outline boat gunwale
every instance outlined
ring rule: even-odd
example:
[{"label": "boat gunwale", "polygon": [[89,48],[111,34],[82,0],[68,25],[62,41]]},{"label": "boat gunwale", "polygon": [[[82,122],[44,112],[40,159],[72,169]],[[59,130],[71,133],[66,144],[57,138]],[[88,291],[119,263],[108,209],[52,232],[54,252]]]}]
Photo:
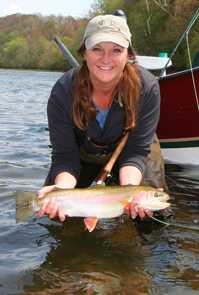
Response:
[{"label": "boat gunwale", "polygon": [[183,75],[185,75],[191,73],[191,71],[195,72],[199,71],[199,66],[194,68],[191,70],[192,69],[188,69],[183,71],[177,72],[170,74],[166,75],[162,77],[161,78],[159,81],[159,82],[166,79],[177,77]]}]

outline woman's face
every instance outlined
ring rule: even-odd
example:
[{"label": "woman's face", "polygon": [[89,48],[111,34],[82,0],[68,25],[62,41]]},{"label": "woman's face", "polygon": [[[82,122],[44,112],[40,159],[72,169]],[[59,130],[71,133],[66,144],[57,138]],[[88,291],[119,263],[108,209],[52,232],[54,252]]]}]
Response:
[{"label": "woman's face", "polygon": [[88,67],[91,80],[94,87],[99,83],[104,84],[108,84],[109,82],[111,86],[116,85],[119,81],[126,63],[129,61],[128,48],[124,48],[114,43],[108,42],[103,42],[96,45],[89,49],[85,49],[84,57],[87,62]]}]

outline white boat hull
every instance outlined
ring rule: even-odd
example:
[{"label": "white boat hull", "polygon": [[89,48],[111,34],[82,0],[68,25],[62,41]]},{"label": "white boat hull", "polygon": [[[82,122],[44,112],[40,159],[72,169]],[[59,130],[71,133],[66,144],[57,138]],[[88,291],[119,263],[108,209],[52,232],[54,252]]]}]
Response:
[{"label": "white boat hull", "polygon": [[165,161],[173,162],[181,164],[188,164],[195,165],[199,165],[199,147],[188,147],[184,148],[164,148],[160,149],[162,150],[163,157]]}]

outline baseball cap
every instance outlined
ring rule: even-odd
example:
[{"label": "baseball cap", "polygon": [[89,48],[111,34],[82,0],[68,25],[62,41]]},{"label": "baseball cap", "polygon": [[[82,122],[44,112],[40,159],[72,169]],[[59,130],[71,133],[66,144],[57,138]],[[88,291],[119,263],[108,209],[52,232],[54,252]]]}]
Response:
[{"label": "baseball cap", "polygon": [[89,49],[99,43],[104,42],[112,42],[121,46],[125,48],[128,48],[131,43],[131,34],[128,26],[125,20],[121,17],[113,15],[100,15],[95,17],[89,22],[85,31],[83,42],[84,40],[86,49]]}]

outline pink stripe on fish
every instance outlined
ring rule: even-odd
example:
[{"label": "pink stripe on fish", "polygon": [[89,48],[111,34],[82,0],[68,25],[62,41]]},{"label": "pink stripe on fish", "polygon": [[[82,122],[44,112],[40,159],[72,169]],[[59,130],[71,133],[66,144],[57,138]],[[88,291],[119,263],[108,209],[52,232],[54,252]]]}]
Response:
[{"label": "pink stripe on fish", "polygon": [[119,200],[129,195],[129,193],[125,193],[127,194],[116,195],[110,196],[111,195],[105,196],[86,196],[67,196],[63,197],[63,200],[71,202],[71,201],[74,202],[87,204],[85,203],[94,204],[104,203],[105,204],[115,200]]}]

